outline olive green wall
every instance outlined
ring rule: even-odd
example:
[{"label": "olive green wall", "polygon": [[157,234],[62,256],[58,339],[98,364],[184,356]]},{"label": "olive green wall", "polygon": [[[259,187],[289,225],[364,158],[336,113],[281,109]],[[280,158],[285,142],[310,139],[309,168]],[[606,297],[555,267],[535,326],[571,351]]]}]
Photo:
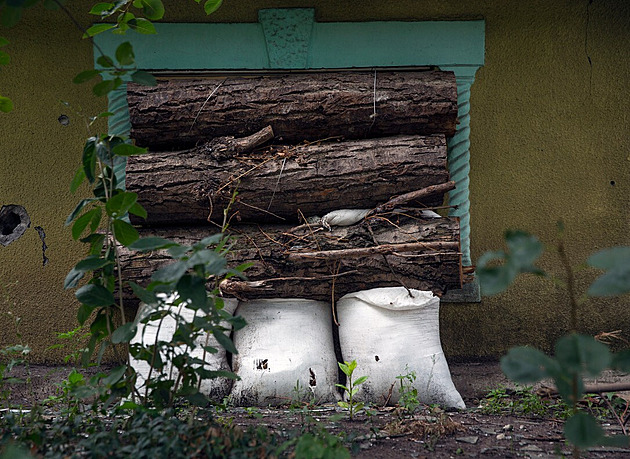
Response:
[{"label": "olive green wall", "polygon": [[[208,20],[193,1],[168,1],[165,22],[256,22],[258,9],[281,7],[315,7],[317,21],[486,19],[486,65],[478,71],[471,95],[471,204],[473,261],[484,251],[502,247],[502,232],[507,228],[522,228],[538,234],[544,242],[552,245],[556,237],[556,220],[562,218],[566,224],[567,246],[573,264],[579,264],[593,251],[610,245],[629,244],[630,158],[629,122],[627,112],[630,101],[630,4],[624,0],[595,0],[587,10],[588,0],[424,1],[261,1],[229,0]],[[53,342],[54,332],[74,329],[76,305],[71,294],[61,290],[62,279],[82,253],[80,245],[73,243],[62,223],[77,199],[67,192],[87,131],[79,116],[57,101],[63,98],[90,115],[105,108],[105,102],[91,96],[89,86],[74,86],[70,78],[92,64],[91,49],[62,14],[44,14],[36,9],[17,28],[2,33],[11,41],[8,50],[14,61],[0,73],[0,92],[14,99],[16,111],[0,118],[0,204],[21,204],[29,213],[34,224],[46,229],[49,265],[41,267],[41,242],[32,228],[20,240],[0,249],[0,285],[19,281],[9,288],[9,301],[1,305],[22,317],[23,339],[34,348],[33,361],[59,361],[65,351],[45,351]],[[522,278],[507,294],[485,299],[479,304],[443,304],[441,326],[444,349],[451,358],[497,357],[512,345],[527,343],[545,347],[566,330],[567,305],[561,289],[537,279]],[[621,329],[630,340],[630,303],[627,297],[586,303],[581,316],[583,329],[592,333]],[[8,317],[0,317],[0,346],[16,342],[15,330]],[[82,0],[74,9],[83,25],[92,19],[78,12],[88,10],[91,2]],[[545,256],[543,266],[560,274],[560,265],[554,256]],[[594,273],[584,270],[578,276],[579,289],[584,290]],[[71,124],[64,128],[56,120],[63,113],[71,117]]]}]

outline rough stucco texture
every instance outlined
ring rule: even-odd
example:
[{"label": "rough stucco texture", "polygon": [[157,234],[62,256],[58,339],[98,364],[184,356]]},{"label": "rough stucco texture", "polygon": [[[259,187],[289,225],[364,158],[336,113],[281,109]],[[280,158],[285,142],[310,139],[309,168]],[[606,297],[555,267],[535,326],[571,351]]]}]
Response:
[{"label": "rough stucco texture", "polygon": [[[538,234],[545,243],[554,245],[557,219],[565,220],[567,247],[572,262],[578,266],[591,252],[604,247],[629,243],[630,157],[628,106],[630,102],[630,4],[624,0],[564,1],[446,1],[402,0],[397,2],[279,1],[271,2],[231,0],[208,20],[195,2],[167,1],[166,22],[256,22],[259,8],[314,7],[317,21],[486,19],[486,64],[477,74],[471,97],[471,201],[473,262],[482,252],[501,247],[504,229],[521,228]],[[6,48],[14,61],[1,71],[1,92],[13,98],[17,109],[10,115],[0,115],[0,204],[18,204],[26,207],[34,226],[43,226],[47,235],[49,265],[42,267],[41,242],[32,227],[18,241],[0,249],[0,286],[5,286],[0,301],[0,346],[18,341],[8,310],[21,317],[22,339],[33,347],[32,361],[60,361],[65,351],[48,351],[56,332],[74,329],[77,303],[61,286],[65,274],[81,256],[84,248],[72,241],[63,221],[78,199],[67,191],[87,132],[77,110],[90,115],[105,110],[105,101],[91,96],[89,85],[75,86],[69,80],[92,63],[91,48],[62,13],[50,14],[34,9],[17,28],[2,32],[12,43]],[[507,294],[485,299],[479,304],[446,304],[442,307],[441,330],[444,349],[451,358],[498,357],[511,345],[530,344],[547,348],[567,327],[567,302],[562,290],[538,279],[522,278]],[[580,315],[583,331],[593,333],[621,329],[630,340],[630,305],[627,297],[586,302]],[[79,12],[88,10],[91,2],[81,1],[74,7],[80,22],[87,25],[93,18]],[[551,254],[543,259],[545,269],[562,274],[558,259]],[[595,274],[584,270],[578,274],[578,287],[583,291]],[[71,118],[66,128],[56,120],[63,113]],[[59,99],[70,101],[72,109],[59,104]]]}]

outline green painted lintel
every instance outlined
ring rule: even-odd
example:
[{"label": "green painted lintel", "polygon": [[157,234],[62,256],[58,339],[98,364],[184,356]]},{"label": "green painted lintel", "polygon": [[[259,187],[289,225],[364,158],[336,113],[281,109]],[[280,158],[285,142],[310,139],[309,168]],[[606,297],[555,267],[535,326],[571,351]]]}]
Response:
[{"label": "green painted lintel", "polygon": [[[290,16],[282,10],[274,15],[261,11],[261,18],[267,29],[258,23],[224,24],[211,23],[197,24],[156,24],[157,36],[130,33],[125,35],[101,34],[95,37],[96,43],[112,56],[119,43],[129,41],[134,46],[138,68],[157,70],[212,69],[220,70],[285,68],[294,69],[369,67],[424,66],[452,67],[460,72],[475,70],[484,64],[485,21],[366,22],[360,23],[312,23],[312,29],[307,25],[313,16],[310,10],[296,9]],[[278,14],[284,14],[292,27],[285,32],[280,31]]]},{"label": "green painted lintel", "polygon": [[[131,33],[120,35],[106,33],[95,36],[95,41],[107,55],[113,56],[118,45],[126,41],[130,42],[133,46],[138,68],[153,70],[224,69],[234,70],[241,69],[268,69],[269,64],[262,26],[256,23],[222,24],[170,23],[155,23],[157,35],[146,35]],[[99,57],[95,51],[95,59]]]}]

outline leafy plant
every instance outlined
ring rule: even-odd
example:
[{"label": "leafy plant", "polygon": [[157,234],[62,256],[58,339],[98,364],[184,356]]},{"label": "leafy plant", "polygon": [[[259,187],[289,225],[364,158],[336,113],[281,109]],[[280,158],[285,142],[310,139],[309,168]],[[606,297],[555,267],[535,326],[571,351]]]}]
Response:
[{"label": "leafy plant", "polygon": [[579,457],[580,449],[601,445],[628,445],[628,436],[608,437],[594,417],[580,409],[579,403],[584,391],[584,376],[596,377],[605,369],[612,368],[628,372],[630,368],[630,349],[613,355],[606,346],[592,337],[578,333],[578,310],[583,301],[590,296],[604,296],[624,294],[630,292],[630,247],[617,247],[600,251],[592,255],[586,262],[592,267],[607,271],[595,281],[583,297],[579,297],[576,286],[574,270],[569,262],[563,239],[564,227],[559,223],[559,240],[555,250],[564,269],[566,281],[538,268],[534,264],[543,251],[543,246],[536,237],[522,231],[509,231],[504,235],[509,250],[486,253],[480,258],[477,271],[483,294],[490,295],[499,293],[506,289],[520,273],[531,273],[548,279],[566,288],[570,314],[570,333],[560,338],[556,343],[553,357],[545,355],[542,351],[526,346],[512,348],[501,360],[501,368],[509,378],[518,383],[529,384],[544,379],[552,379],[561,397],[571,409],[571,415],[565,423],[564,430],[567,440],[574,445],[574,456]]},{"label": "leafy plant", "polygon": [[503,414],[507,413],[512,414],[541,416],[545,415],[551,411],[553,406],[551,402],[547,402],[534,392],[531,387],[518,388],[514,390],[509,390],[503,386],[495,389],[490,390],[480,404],[481,411],[486,414]]},{"label": "leafy plant", "polygon": [[398,376],[396,378],[399,382],[399,404],[407,413],[411,414],[415,412],[420,405],[418,398],[418,391],[413,385],[416,379],[416,372],[406,367],[406,373]]},{"label": "leafy plant", "polygon": [[362,410],[365,404],[361,402],[357,402],[354,398],[359,389],[358,386],[364,383],[368,378],[368,376],[362,376],[353,381],[353,373],[357,366],[356,359],[351,362],[343,362],[345,363],[338,362],[338,366],[347,377],[347,385],[336,384],[336,386],[344,390],[348,401],[339,401],[338,405],[348,411],[350,420],[352,420],[354,415]]}]

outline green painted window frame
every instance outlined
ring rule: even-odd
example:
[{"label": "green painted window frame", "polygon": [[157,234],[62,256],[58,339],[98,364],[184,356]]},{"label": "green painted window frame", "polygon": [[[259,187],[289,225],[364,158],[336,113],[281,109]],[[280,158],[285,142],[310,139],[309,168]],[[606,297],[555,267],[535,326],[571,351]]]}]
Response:
[{"label": "green painted window frame", "polygon": [[[157,35],[125,35],[101,34],[94,39],[107,55],[113,55],[117,46],[124,41],[130,41],[135,51],[138,68],[153,71],[212,71],[301,70],[432,66],[455,72],[458,92],[458,126],[455,134],[448,142],[448,155],[451,177],[456,183],[456,189],[449,194],[449,203],[458,207],[451,209],[449,214],[460,218],[460,235],[463,266],[470,266],[470,203],[469,199],[470,119],[470,92],[477,70],[484,64],[485,44],[485,21],[430,21],[412,22],[390,21],[366,22],[316,22],[314,8],[260,9],[258,23],[156,23]],[[109,95],[109,110],[116,115],[109,118],[109,130],[112,134],[129,135],[130,127],[125,84]],[[479,288],[476,282],[468,284],[461,290],[450,292],[442,299],[446,302],[480,302]]]}]

